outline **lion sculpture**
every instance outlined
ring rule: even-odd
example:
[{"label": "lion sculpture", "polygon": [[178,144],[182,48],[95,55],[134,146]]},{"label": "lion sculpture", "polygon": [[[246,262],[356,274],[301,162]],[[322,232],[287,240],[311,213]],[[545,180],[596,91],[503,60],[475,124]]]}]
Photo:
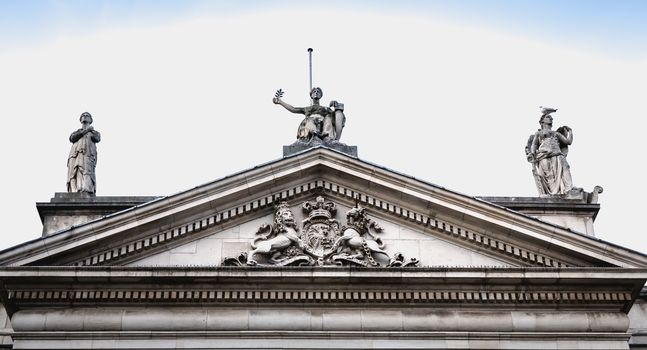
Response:
[{"label": "lion sculpture", "polygon": [[253,240],[251,244],[253,250],[248,253],[247,265],[257,265],[258,263],[254,256],[257,254],[270,256],[270,260],[275,263],[279,263],[286,258],[280,258],[285,255],[284,251],[290,247],[296,245],[300,250],[303,246],[303,243],[298,236],[298,228],[296,224],[292,213],[286,202],[281,202],[276,207],[274,222],[272,226],[264,225],[258,230],[257,234],[270,230],[267,235],[261,235]]}]

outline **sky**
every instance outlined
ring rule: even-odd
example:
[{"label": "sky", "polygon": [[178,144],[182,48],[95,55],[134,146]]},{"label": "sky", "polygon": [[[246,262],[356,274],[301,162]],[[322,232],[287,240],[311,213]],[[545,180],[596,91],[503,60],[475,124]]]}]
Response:
[{"label": "sky", "polygon": [[528,136],[537,129],[541,105],[555,107],[554,126],[570,125],[575,135],[568,157],[575,186],[588,191],[601,184],[601,210],[595,223],[596,237],[642,252],[647,252],[642,223],[647,173],[643,160],[647,65],[647,1],[350,1],[93,1],[0,1],[0,153],[3,157],[0,210],[4,229],[0,241],[0,250],[40,236],[42,228],[35,205],[65,191],[69,134],[80,126],[78,119],[83,111],[91,112],[103,139],[98,145],[97,196],[170,195],[281,157],[282,145],[293,143],[300,119],[270,102],[277,88],[285,91],[284,100],[298,107],[309,104],[307,47],[313,47],[313,81],[324,90],[324,104],[333,99],[345,103],[347,121],[341,142],[358,146],[359,158],[471,196],[536,196],[536,188],[523,150]]}]

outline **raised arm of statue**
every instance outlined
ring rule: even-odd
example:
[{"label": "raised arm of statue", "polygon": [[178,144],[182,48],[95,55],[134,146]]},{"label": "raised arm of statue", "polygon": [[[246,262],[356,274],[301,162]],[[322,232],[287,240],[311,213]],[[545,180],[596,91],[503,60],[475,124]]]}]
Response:
[{"label": "raised arm of statue", "polygon": [[279,98],[277,97],[273,98],[273,104],[278,104],[282,106],[287,110],[290,112],[297,114],[305,114],[305,109],[302,107],[295,107],[285,102]]}]

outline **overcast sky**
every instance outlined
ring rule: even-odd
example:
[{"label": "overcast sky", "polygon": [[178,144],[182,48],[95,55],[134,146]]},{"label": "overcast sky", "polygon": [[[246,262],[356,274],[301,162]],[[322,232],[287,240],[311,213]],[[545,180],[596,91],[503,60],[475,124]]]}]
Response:
[{"label": "overcast sky", "polygon": [[523,144],[538,127],[539,105],[556,107],[554,126],[569,125],[575,133],[568,157],[575,186],[591,191],[596,184],[605,187],[600,199],[602,208],[595,225],[598,238],[647,253],[643,221],[647,171],[643,161],[647,76],[647,1],[476,1],[312,1],[1,1],[0,8],[0,146],[2,154],[1,208],[3,229],[0,250],[40,236],[42,230],[34,202],[47,202],[57,192],[64,192],[70,133],[80,127],[78,116],[86,110],[94,115],[94,126],[103,136],[98,146],[97,195],[169,195],[281,157],[282,145],[293,143],[300,118],[271,103],[276,88],[285,90],[284,100],[296,106],[308,105],[307,47],[314,47],[314,83],[324,90],[324,104],[333,99],[345,103],[347,120],[342,142],[358,146],[360,158],[468,195],[479,196],[536,196],[536,191]]}]

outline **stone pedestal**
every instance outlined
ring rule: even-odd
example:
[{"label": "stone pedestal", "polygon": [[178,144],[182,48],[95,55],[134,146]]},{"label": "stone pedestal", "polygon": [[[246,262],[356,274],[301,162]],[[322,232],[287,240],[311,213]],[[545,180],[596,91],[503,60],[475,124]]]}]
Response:
[{"label": "stone pedestal", "polygon": [[595,236],[594,227],[594,221],[600,209],[600,204],[596,203],[592,203],[591,194],[584,192],[581,196],[574,198],[544,197],[478,197],[479,199],[502,206],[507,208],[542,220],[551,223],[568,228],[574,231],[592,236]]},{"label": "stone pedestal", "polygon": [[315,142],[305,143],[298,141],[290,145],[283,145],[283,158],[293,154],[299,153],[308,149],[317,147],[321,147],[330,149],[335,150],[353,157],[358,157],[357,150],[357,146],[350,146],[342,143],[336,142]]},{"label": "stone pedestal", "polygon": [[40,202],[36,204],[43,227],[42,235],[45,236],[62,230],[67,228],[85,223],[109,214],[115,213],[153,200],[160,197],[146,196],[96,196],[92,194],[84,193],[77,193],[57,192],[49,202]]}]

